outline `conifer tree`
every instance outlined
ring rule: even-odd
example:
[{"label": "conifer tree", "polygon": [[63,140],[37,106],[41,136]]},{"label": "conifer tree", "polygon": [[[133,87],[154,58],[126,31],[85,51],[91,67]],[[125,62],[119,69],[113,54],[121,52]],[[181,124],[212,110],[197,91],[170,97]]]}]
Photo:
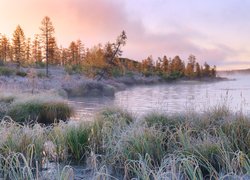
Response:
[{"label": "conifer tree", "polygon": [[75,41],[72,41],[70,44],[69,49],[70,57],[69,61],[71,65],[75,65],[78,64],[78,47]]},{"label": "conifer tree", "polygon": [[25,59],[25,36],[23,31],[21,27],[20,26],[19,24],[16,28],[16,29],[13,34],[12,44],[13,48],[13,52],[14,58],[17,62],[19,64],[23,63]]},{"label": "conifer tree", "polygon": [[8,55],[9,51],[9,42],[8,38],[4,35],[3,34],[0,40],[0,60],[3,60],[1,61],[6,62],[7,60]]},{"label": "conifer tree", "polygon": [[42,41],[44,44],[45,53],[46,57],[46,75],[48,78],[48,66],[50,58],[49,56],[53,53],[51,47],[52,49],[51,43],[53,42],[52,39],[54,36],[54,32],[55,30],[52,23],[51,19],[47,16],[45,16],[42,21],[41,24],[41,28],[40,26]]},{"label": "conifer tree", "polygon": [[163,72],[163,74],[166,74],[164,75],[169,74],[169,61],[167,57],[167,56],[164,55],[162,61],[161,68]]},{"label": "conifer tree", "polygon": [[36,34],[33,41],[32,46],[32,56],[33,62],[37,63],[41,63],[42,61],[42,50],[41,43],[39,35]]},{"label": "conifer tree", "polygon": [[188,59],[187,67],[186,67],[185,71],[185,75],[188,77],[193,78],[195,75],[195,71],[194,73],[195,67],[195,63],[196,59],[194,55],[190,55]]},{"label": "conifer tree", "polygon": [[31,41],[29,37],[26,42],[25,51],[25,58],[26,62],[30,63],[31,57],[31,42],[29,41]]}]

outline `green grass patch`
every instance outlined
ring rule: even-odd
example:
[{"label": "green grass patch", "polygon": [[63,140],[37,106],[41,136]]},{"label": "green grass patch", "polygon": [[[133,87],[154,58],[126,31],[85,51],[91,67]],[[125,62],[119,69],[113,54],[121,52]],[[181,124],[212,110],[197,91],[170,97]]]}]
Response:
[{"label": "green grass patch", "polygon": [[49,124],[55,123],[61,120],[65,121],[68,120],[73,113],[73,109],[67,104],[63,102],[46,102],[35,100],[29,100],[31,101],[23,102],[13,103],[7,112],[7,116],[8,115],[17,122],[22,122],[37,121],[38,123]]},{"label": "green grass patch", "polygon": [[89,144],[89,140],[91,132],[90,126],[86,123],[85,124],[81,124],[76,126],[71,126],[66,128],[65,137],[68,149],[69,156],[73,159],[79,162],[84,158],[89,150],[88,148]]}]

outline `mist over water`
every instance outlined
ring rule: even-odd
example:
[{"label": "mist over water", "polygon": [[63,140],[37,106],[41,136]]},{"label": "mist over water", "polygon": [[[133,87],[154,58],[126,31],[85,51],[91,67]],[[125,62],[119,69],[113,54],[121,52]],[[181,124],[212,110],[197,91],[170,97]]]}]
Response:
[{"label": "mist over water", "polygon": [[96,112],[105,107],[120,107],[128,110],[138,116],[141,116],[153,111],[158,111],[166,113],[197,111],[201,112],[208,109],[216,106],[225,104],[225,105],[229,106],[232,111],[241,111],[246,114],[250,114],[250,75],[242,74],[226,75],[229,79],[235,79],[230,81],[210,82],[184,81],[176,83],[161,84],[146,86],[136,86],[128,88],[126,90],[117,92],[113,98],[102,97],[100,98],[78,98],[70,99],[69,103],[76,108],[76,119],[82,119],[90,117]]}]

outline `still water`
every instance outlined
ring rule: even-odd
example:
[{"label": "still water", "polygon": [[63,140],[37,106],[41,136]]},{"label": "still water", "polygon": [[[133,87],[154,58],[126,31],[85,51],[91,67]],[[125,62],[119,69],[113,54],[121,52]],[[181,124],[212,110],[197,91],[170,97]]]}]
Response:
[{"label": "still water", "polygon": [[70,99],[69,102],[76,110],[76,119],[87,119],[93,116],[94,113],[105,107],[119,107],[124,108],[138,116],[141,116],[152,111],[158,111],[168,113],[181,112],[196,111],[200,112],[219,105],[224,104],[228,105],[233,111],[242,111],[246,114],[250,114],[250,75],[231,75],[226,77],[236,80],[229,81],[211,82],[183,81],[183,82],[153,85],[147,86],[136,86],[128,88],[126,90],[117,92],[113,98],[106,97],[98,98],[78,98]]}]

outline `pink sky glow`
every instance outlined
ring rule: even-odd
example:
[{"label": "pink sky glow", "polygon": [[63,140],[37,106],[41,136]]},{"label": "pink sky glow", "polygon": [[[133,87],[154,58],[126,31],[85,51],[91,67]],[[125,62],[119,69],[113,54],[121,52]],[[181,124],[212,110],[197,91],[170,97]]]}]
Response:
[{"label": "pink sky glow", "polygon": [[19,23],[24,31],[26,37],[34,38],[34,34],[39,33],[39,28],[42,18],[47,15],[51,18],[55,28],[58,45],[67,47],[71,41],[81,39],[87,48],[100,43],[104,44],[108,41],[114,41],[123,29],[127,32],[128,39],[126,45],[123,49],[123,56],[140,61],[150,55],[155,58],[165,55],[172,57],[178,54],[184,61],[191,54],[196,55],[197,59],[202,62],[206,61],[210,64],[214,64],[220,69],[229,69],[250,68],[250,46],[248,45],[250,28],[250,1],[244,0],[240,1],[236,0],[207,1],[193,0],[188,1],[184,0],[176,1],[170,0],[88,0],[0,0],[0,25],[1,23],[0,33],[7,35],[10,39],[16,27]]}]

